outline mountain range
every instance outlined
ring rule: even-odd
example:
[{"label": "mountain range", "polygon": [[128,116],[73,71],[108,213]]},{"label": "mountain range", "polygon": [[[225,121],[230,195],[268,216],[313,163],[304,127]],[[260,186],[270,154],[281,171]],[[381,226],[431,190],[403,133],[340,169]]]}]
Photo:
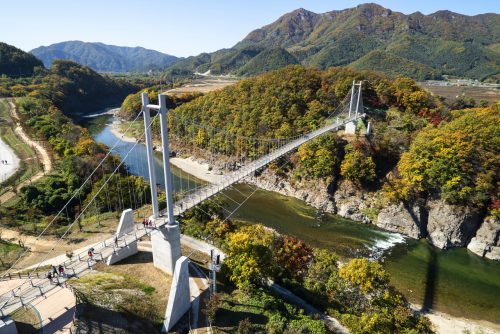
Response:
[{"label": "mountain range", "polygon": [[300,63],[322,69],[333,66],[351,66],[357,69],[367,69],[385,72],[390,75],[402,74],[418,79],[429,79],[449,75],[495,81],[500,80],[500,15],[493,13],[469,16],[447,11],[441,11],[428,15],[418,12],[408,15],[390,10],[376,4],[369,3],[352,8],[319,14],[301,8],[284,15],[274,22],[251,32],[232,48],[206,53],[180,60],[169,67],[167,73],[174,76],[209,71],[213,74],[227,74],[246,75],[259,73],[289,64]]},{"label": "mountain range", "polygon": [[176,61],[177,57],[141,47],[127,47],[108,45],[101,43],[93,43],[77,41],[68,41],[46,46],[41,46],[29,52],[41,60],[48,69],[55,59],[62,59],[71,60],[87,66],[98,72],[144,72],[152,69],[154,70],[163,69],[168,65]]}]

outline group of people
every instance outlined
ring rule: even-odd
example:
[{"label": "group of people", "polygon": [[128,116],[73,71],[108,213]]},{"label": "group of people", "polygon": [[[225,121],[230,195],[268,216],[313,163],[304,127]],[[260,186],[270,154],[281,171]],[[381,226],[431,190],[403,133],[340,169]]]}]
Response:
[{"label": "group of people", "polygon": [[153,227],[153,221],[149,219],[144,218],[142,222],[144,228],[149,227]]},{"label": "group of people", "polygon": [[6,160],[1,160],[1,164],[7,165],[8,163],[8,161]]},{"label": "group of people", "polygon": [[47,273],[47,277],[50,281],[51,283],[53,282],[53,278],[60,277],[67,278],[64,267],[63,265],[60,265],[57,267],[53,265],[52,268],[52,270]]}]

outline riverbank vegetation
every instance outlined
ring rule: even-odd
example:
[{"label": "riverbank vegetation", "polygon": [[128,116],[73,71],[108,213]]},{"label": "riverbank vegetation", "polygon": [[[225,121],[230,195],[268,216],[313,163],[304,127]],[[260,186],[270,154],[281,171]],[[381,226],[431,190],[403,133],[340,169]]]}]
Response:
[{"label": "riverbank vegetation", "polygon": [[212,242],[220,247],[227,255],[220,275],[224,290],[211,307],[210,312],[215,326],[225,326],[228,309],[235,313],[241,304],[246,305],[256,303],[265,310],[260,312],[260,319],[253,321],[249,314],[251,332],[287,333],[294,325],[310,333],[328,333],[327,328],[307,318],[296,318],[297,312],[291,312],[280,315],[273,315],[273,310],[282,308],[281,302],[272,301],[268,285],[269,279],[280,283],[326,313],[337,318],[354,333],[432,333],[428,319],[414,312],[402,294],[395,290],[390,284],[390,277],[380,264],[363,259],[354,259],[341,265],[336,254],[325,250],[314,249],[296,238],[288,235],[280,235],[260,225],[249,225],[225,219],[220,208],[222,199],[215,197],[214,202],[208,202],[199,207],[186,212],[181,221],[183,232]]},{"label": "riverbank vegetation", "polygon": [[[142,87],[124,80],[117,81],[100,75],[88,68],[69,61],[55,61],[50,70],[41,69],[35,76],[15,79],[6,77],[1,77],[2,89],[1,95],[16,97],[17,113],[21,125],[32,139],[42,142],[54,160],[54,170],[48,175],[37,181],[22,188],[17,197],[0,207],[0,220],[3,225],[14,227],[26,232],[35,233],[43,229],[63,207],[66,202],[70,201],[67,208],[51,226],[48,233],[59,233],[83,210],[87,195],[92,192],[94,186],[110,175],[115,169],[125,177],[121,180],[116,180],[110,187],[137,186],[137,193],[142,193],[145,183],[135,177],[126,175],[126,169],[120,163],[119,158],[112,155],[106,159],[79,193],[74,193],[106,156],[107,147],[94,141],[87,129],[75,125],[69,115],[73,116],[96,111],[112,102],[110,96],[117,102],[129,93]],[[116,197],[121,193],[114,191],[111,196]],[[131,204],[120,202],[121,207]]]}]

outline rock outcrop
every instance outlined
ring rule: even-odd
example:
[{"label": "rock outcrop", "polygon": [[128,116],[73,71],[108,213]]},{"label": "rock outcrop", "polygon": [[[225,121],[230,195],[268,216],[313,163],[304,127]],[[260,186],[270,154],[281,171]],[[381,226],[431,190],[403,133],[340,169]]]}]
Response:
[{"label": "rock outcrop", "polygon": [[482,257],[485,257],[494,260],[500,261],[500,219],[489,216],[485,220],[476,233],[475,237],[473,237],[467,247],[471,251]]},{"label": "rock outcrop", "polygon": [[339,216],[361,222],[370,223],[371,220],[366,213],[369,208],[372,201],[370,197],[367,193],[362,191],[351,183],[352,182],[344,181],[340,183],[338,188],[334,195],[334,199],[336,208],[336,212]]},{"label": "rock outcrop", "polygon": [[427,225],[428,237],[429,242],[438,248],[445,249],[452,247],[465,247],[470,241],[480,225],[480,213],[467,207],[462,206],[450,205],[441,200],[433,200],[428,202],[428,221]]},{"label": "rock outcrop", "polygon": [[303,181],[295,183],[288,178],[281,177],[267,168],[258,178],[249,180],[249,182],[254,184],[260,188],[265,190],[277,192],[283,195],[297,198],[318,209],[331,213],[335,213],[335,206],[328,191],[329,185],[326,181],[322,180],[307,181]]},{"label": "rock outcrop", "polygon": [[390,231],[404,234],[408,236],[416,239],[424,237],[426,233],[425,227],[426,223],[426,216],[423,208],[416,206],[410,206],[406,204],[400,203],[397,205],[390,205],[382,209],[379,213],[377,218],[376,225],[381,228]]}]

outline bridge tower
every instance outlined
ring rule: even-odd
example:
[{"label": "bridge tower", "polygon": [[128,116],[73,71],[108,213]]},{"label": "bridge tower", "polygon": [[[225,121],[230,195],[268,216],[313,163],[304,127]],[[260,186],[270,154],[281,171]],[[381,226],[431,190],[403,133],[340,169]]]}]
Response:
[{"label": "bridge tower", "polygon": [[[353,113],[354,115],[354,121],[348,122],[345,126],[345,133],[351,134],[355,134],[356,132],[358,121],[358,116],[363,114],[362,88],[362,80],[357,83],[353,80],[351,91],[351,97],[350,99],[348,117],[350,118]],[[356,95],[356,87],[358,86],[357,93]]]},{"label": "bridge tower", "polygon": [[[142,95],[142,109],[144,113],[144,118],[149,176],[152,199],[153,213],[151,219],[156,221],[160,219],[166,219],[167,223],[151,232],[151,240],[154,266],[167,273],[173,276],[163,327],[164,332],[170,330],[189,309],[190,303],[188,260],[186,257],[181,257],[180,231],[179,224],[174,220],[173,201],[173,181],[170,168],[170,155],[168,135],[167,118],[166,96],[162,94],[158,94],[159,105],[155,105],[149,104],[148,94],[145,91]],[[160,217],[156,188],[156,184],[150,115],[151,110],[156,110],[160,116],[160,124],[162,144],[163,162],[163,175],[165,183],[166,201],[166,217]]]}]

